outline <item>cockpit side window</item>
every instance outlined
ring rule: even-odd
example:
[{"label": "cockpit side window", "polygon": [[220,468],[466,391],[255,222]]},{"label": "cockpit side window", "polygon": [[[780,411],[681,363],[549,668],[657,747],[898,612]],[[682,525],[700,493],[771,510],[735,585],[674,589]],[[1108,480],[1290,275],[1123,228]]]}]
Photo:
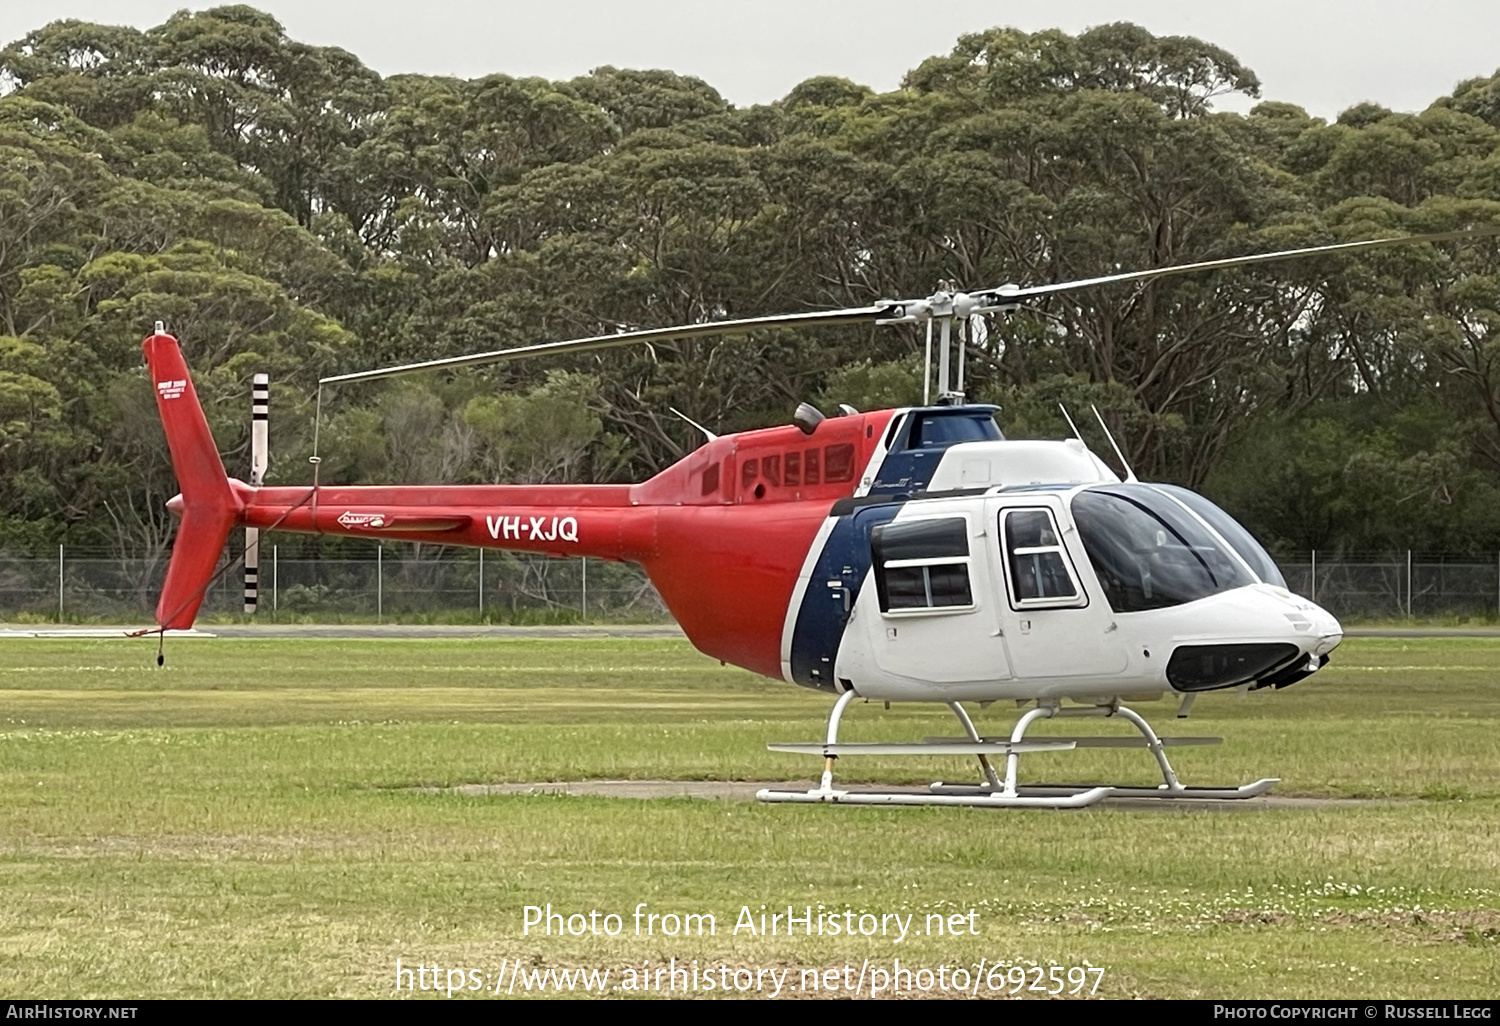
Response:
[{"label": "cockpit side window", "polygon": [[870,537],[876,587],[880,608],[883,613],[951,612],[973,609],[974,603],[970,579],[970,557],[967,520],[962,517],[945,518],[892,523],[874,527]]},{"label": "cockpit side window", "polygon": [[1046,508],[1007,509],[1001,512],[1001,535],[1012,607],[1018,609],[1082,606],[1086,604],[1086,597],[1078,585],[1051,510]]}]

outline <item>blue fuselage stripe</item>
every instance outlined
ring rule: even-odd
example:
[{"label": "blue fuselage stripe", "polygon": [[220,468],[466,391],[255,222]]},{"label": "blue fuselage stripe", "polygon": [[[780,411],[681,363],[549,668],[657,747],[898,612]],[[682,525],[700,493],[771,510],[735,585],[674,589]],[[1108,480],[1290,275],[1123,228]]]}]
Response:
[{"label": "blue fuselage stripe", "polygon": [[831,691],[837,690],[833,668],[848,616],[869,573],[871,562],[869,535],[873,527],[891,521],[900,508],[900,503],[860,508],[851,514],[839,517],[814,565],[793,632],[790,663],[794,681],[805,686]]}]

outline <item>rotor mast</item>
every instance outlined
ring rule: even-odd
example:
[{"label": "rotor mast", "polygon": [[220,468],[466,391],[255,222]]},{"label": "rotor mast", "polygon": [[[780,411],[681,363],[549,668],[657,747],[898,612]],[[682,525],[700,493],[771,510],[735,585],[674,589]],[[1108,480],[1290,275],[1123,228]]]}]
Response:
[{"label": "rotor mast", "polygon": [[[971,295],[958,290],[955,282],[939,281],[938,290],[924,300],[898,305],[901,316],[876,320],[876,324],[926,322],[926,342],[924,364],[923,405],[931,405],[932,347],[935,324],[938,343],[938,389],[936,401],[937,405],[959,405],[965,401],[965,355],[972,325],[987,314],[1013,312],[1020,303],[995,300],[1008,290],[1017,290],[1017,286],[1008,284],[988,294]],[[954,358],[955,343],[957,347],[956,362]]]}]

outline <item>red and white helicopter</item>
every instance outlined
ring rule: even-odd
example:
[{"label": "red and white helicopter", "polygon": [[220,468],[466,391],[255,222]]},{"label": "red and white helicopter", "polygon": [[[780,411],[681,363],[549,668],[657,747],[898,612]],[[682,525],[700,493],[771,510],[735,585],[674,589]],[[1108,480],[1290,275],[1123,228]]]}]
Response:
[{"label": "red and white helicopter", "polygon": [[[994,421],[995,407],[963,403],[963,346],[953,386],[954,326],[1058,292],[1310,255],[1467,237],[1473,230],[1321,246],[1031,287],[1008,286],[969,293],[945,289],[923,299],[604,335],[325,378],[321,385],[629,344],[752,332],[766,327],[925,323],[930,379],[934,328],[938,329],[938,403],[828,418],[804,404],[790,425],[718,436],[643,483],[533,486],[322,486],[296,486],[255,487],[227,477],[176,339],[158,329],[143,344],[181,493],[168,504],[182,519],[156,615],[160,631],[191,627],[230,531],[239,526],[633,561],[643,567],[693,645],[714,658],[837,696],[823,742],[769,745],[773,750],[823,755],[822,782],[810,791],[760,791],[763,802],[1082,807],[1112,796],[1171,799],[1246,798],[1268,792],[1276,777],[1238,787],[1192,788],[1180,784],[1163,750],[1168,743],[1212,743],[1216,738],[1162,738],[1121,699],[1170,692],[1182,695],[1181,716],[1201,690],[1289,686],[1320,669],[1343,637],[1338,621],[1315,604],[1290,592],[1268,553],[1222,509],[1184,488],[1120,478],[1077,437],[1064,441],[1007,440]],[[1159,787],[1019,784],[1019,755],[1094,746],[1148,747],[1164,776]],[[833,786],[834,759],[855,754],[978,756],[984,778],[975,785],[934,784],[927,792],[840,790]],[[900,744],[839,742],[840,718],[854,699],[946,703],[965,735]],[[1037,719],[1075,716],[1120,717],[1140,729],[1136,737],[1025,739]],[[981,737],[961,702],[1031,704],[1007,738]],[[989,760],[1006,756],[1003,778]]]}]

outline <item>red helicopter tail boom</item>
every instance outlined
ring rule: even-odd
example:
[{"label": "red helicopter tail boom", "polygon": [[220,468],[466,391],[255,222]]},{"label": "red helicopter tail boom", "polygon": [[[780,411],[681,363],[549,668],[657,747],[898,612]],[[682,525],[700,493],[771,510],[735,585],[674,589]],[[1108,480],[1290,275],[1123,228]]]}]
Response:
[{"label": "red helicopter tail boom", "polygon": [[773,677],[783,677],[788,618],[802,578],[813,569],[808,557],[835,504],[874,480],[894,411],[840,415],[820,425],[791,424],[714,438],[640,484],[528,484],[253,486],[227,476],[176,339],[160,331],[145,340],[144,349],[181,494],[167,505],[182,518],[155,618],[164,629],[191,628],[230,532],[238,526],[356,538],[487,548],[638,563],[646,570],[668,608],[700,651]]},{"label": "red helicopter tail boom", "polygon": [[182,517],[156,612],[157,621],[163,629],[190,629],[230,532],[239,520],[241,505],[232,488],[219,455],[176,338],[159,331],[144,340],[143,347],[171,457],[181,491]]}]

